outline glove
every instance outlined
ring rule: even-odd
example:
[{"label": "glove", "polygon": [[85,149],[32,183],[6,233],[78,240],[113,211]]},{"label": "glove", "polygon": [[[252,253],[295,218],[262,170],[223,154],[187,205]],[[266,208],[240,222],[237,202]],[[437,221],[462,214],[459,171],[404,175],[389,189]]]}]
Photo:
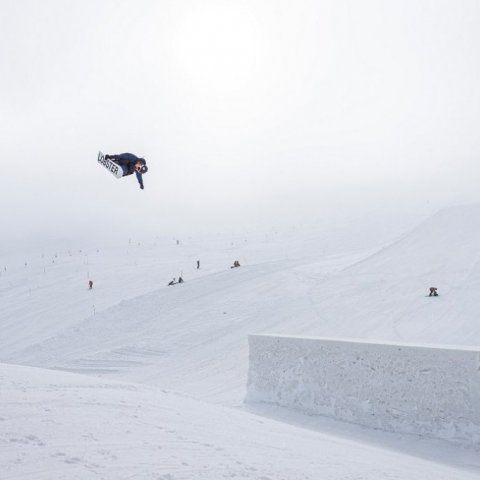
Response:
[{"label": "glove", "polygon": [[140,189],[144,190],[142,189],[144,189],[144,185],[140,185]]}]

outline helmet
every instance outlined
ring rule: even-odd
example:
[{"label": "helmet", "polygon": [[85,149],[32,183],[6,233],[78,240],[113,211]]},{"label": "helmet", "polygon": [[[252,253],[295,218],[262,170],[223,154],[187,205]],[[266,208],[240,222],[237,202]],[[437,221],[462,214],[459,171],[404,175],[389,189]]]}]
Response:
[{"label": "helmet", "polygon": [[145,165],[143,165],[140,169],[140,173],[144,174],[148,172],[148,167]]}]

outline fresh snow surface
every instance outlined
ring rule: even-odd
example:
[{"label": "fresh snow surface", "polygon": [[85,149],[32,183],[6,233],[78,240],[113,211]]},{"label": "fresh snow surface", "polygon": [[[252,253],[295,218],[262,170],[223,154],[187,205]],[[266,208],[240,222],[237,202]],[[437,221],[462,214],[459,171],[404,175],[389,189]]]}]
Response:
[{"label": "fresh snow surface", "polygon": [[[418,438],[389,435],[311,418],[308,422],[282,410],[243,407],[248,366],[248,333],[267,333],[423,343],[432,344],[480,345],[476,291],[480,283],[480,206],[445,209],[394,243],[378,251],[324,256],[320,241],[313,237],[299,242],[295,237],[272,233],[266,237],[250,235],[202,240],[193,238],[165,239],[126,243],[121,247],[48,251],[6,258],[0,266],[0,362],[0,465],[7,465],[0,478],[146,478],[169,479],[198,478],[313,479],[480,478],[480,454],[475,446],[461,448]],[[167,287],[168,281],[182,273],[186,283]],[[430,285],[438,287],[440,297],[426,298]],[[95,282],[92,292],[86,288],[89,277]],[[238,258],[242,268],[228,268]]]},{"label": "fresh snow surface", "polygon": [[0,372],[2,407],[0,422],[0,455],[3,479],[33,478],[77,480],[94,479],[225,479],[240,478],[266,480],[301,479],[318,479],[371,480],[420,478],[424,480],[450,480],[479,478],[474,472],[463,471],[403,454],[268,419],[250,413],[203,402],[147,385],[106,381],[86,376],[19,366],[1,365]]}]

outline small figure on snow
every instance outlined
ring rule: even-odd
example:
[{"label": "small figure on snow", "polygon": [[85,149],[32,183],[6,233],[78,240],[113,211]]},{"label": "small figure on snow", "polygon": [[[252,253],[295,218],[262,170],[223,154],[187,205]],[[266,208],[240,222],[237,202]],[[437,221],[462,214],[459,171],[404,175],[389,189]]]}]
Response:
[{"label": "small figure on snow", "polygon": [[429,296],[438,296],[437,289],[436,287],[430,287],[429,292],[430,290]]},{"label": "small figure on snow", "polygon": [[200,260],[197,260],[197,269],[200,269]]},{"label": "small figure on snow", "polygon": [[174,279],[168,283],[168,287],[169,286],[173,285],[177,283],[176,280],[176,278],[172,278]]},{"label": "small figure on snow", "polygon": [[91,280],[90,279],[88,283],[89,285],[89,290],[92,290],[93,288],[93,281]]},{"label": "small figure on snow", "polygon": [[240,262],[237,260],[235,260],[233,264],[234,265],[229,268],[235,268],[240,267]]},{"label": "small figure on snow", "polygon": [[147,167],[145,159],[137,157],[133,154],[129,153],[124,153],[116,155],[105,155],[105,160],[111,160],[122,168],[123,172],[123,176],[127,176],[135,173],[141,189],[143,190],[144,188],[142,175],[148,172],[148,167]]},{"label": "small figure on snow", "polygon": [[184,283],[184,281],[182,277],[180,276],[178,280],[178,283]]}]

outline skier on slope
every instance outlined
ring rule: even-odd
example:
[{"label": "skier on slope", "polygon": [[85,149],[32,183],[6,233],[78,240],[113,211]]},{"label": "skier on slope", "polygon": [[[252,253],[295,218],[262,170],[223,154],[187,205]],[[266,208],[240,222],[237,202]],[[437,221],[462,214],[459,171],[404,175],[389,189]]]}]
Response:
[{"label": "skier on slope", "polygon": [[123,176],[127,176],[135,173],[141,189],[144,189],[142,174],[147,173],[148,169],[145,159],[137,157],[133,154],[129,153],[123,153],[116,155],[105,155],[105,160],[111,160],[117,164],[122,168],[123,172]]}]

